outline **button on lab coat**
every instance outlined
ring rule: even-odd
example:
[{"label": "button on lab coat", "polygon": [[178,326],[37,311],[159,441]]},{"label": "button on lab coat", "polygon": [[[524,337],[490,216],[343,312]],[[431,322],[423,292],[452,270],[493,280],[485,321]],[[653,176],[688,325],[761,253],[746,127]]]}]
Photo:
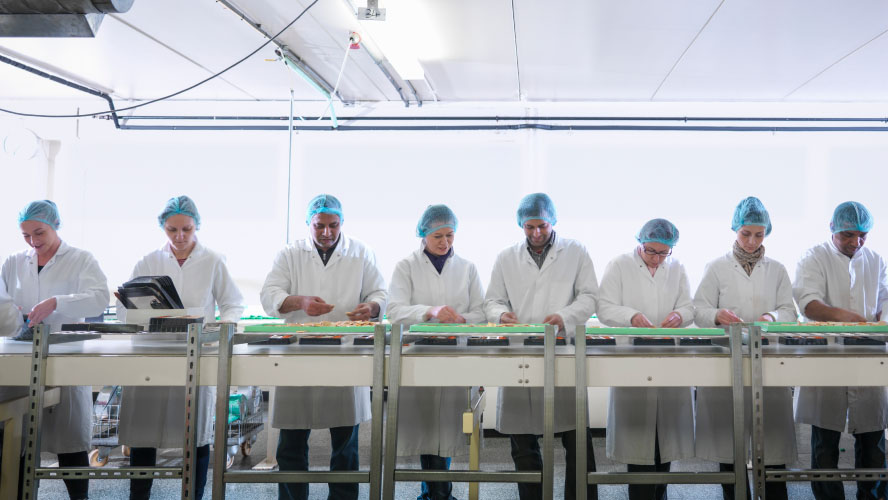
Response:
[{"label": "button on lab coat", "polygon": [[[498,323],[503,312],[515,312],[520,323],[541,323],[548,314],[560,314],[566,327],[565,337],[572,336],[576,325],[583,325],[595,311],[598,293],[598,285],[592,261],[583,245],[575,240],[562,238],[557,235],[541,269],[533,260],[524,241],[503,250],[496,259],[484,303],[484,311],[488,321]],[[503,387],[498,398],[496,430],[506,434],[543,434],[543,388]],[[563,387],[555,389],[555,433],[575,429],[575,389]]]},{"label": "button on lab coat", "polygon": [[[885,312],[888,300],[888,282],[886,278],[886,264],[880,255],[865,247],[860,249],[850,258],[840,253],[830,240],[808,250],[798,264],[793,292],[803,314],[809,303],[818,300],[829,306],[843,308],[857,313],[865,317],[867,321],[875,321],[880,311],[882,320],[888,319]],[[797,421],[840,432],[846,429],[852,434],[876,431],[888,428],[888,390],[884,387],[802,387],[799,394]]]},{"label": "button on lab coat", "polygon": [[[203,308],[204,323],[215,322],[215,310],[218,303],[221,322],[238,322],[243,311],[243,298],[228,270],[223,257],[197,242],[194,249],[181,267],[168,244],[144,257],[135,266],[131,277],[163,275],[170,277],[185,308]],[[185,387],[147,387],[125,387],[122,394],[119,441],[131,447],[174,448],[182,447],[184,436]],[[216,387],[201,387],[199,391],[198,424],[196,439],[197,447],[212,443]]]},{"label": "button on lab coat", "polygon": [[[423,322],[423,317],[430,307],[447,305],[463,316],[468,324],[484,322],[485,318],[482,308],[483,291],[479,275],[474,264],[454,253],[445,263],[441,273],[439,273],[421,248],[397,264],[390,285],[387,315],[391,323],[409,325]],[[468,387],[402,387],[399,407],[398,456],[429,454],[449,457],[464,454],[467,450],[465,436],[462,432],[462,413],[470,406]]]},{"label": "button on lab coat", "polygon": [[[2,285],[17,307],[26,313],[41,301],[55,296],[57,303],[56,310],[43,321],[54,331],[60,330],[62,324],[81,322],[86,318],[102,314],[110,299],[106,278],[95,259],[89,252],[72,247],[63,241],[56,253],[38,274],[36,252],[32,249],[9,256],[2,267]],[[54,453],[72,453],[89,449],[91,434],[92,397],[91,388],[87,386],[61,387],[59,405],[44,411],[41,440],[43,451]]]},{"label": "button on lab coat", "polygon": [[[719,309],[728,309],[747,322],[755,321],[765,313],[769,313],[779,322],[797,321],[797,313],[792,298],[791,282],[783,265],[765,256],[755,266],[751,275],[747,274],[731,252],[708,264],[694,299],[696,324],[700,327],[716,327],[715,318]],[[733,463],[733,401],[731,388],[699,387],[697,391],[696,434],[696,453],[698,457],[723,463]],[[791,387],[765,387],[764,392],[764,436],[766,465],[777,465],[795,462],[797,455],[793,415]],[[745,393],[746,431],[748,441],[751,432],[751,396],[748,388]]]},{"label": "button on lab coat", "polygon": [[[661,460],[665,462],[694,457],[694,420],[691,388],[675,387],[641,388],[610,388],[606,441],[607,456],[618,462],[641,465],[654,465],[655,439],[659,436]],[[662,260],[653,277],[636,250],[613,259],[605,270],[599,291],[598,318],[604,325],[614,327],[630,327],[632,317],[639,312],[643,314],[657,327],[671,312],[676,311],[682,316],[682,327],[691,324],[694,319],[694,309],[691,301],[689,282],[684,266],[672,257]]]},{"label": "button on lab coat", "polygon": [[[376,302],[380,307],[380,315],[385,310],[386,300],[385,282],[378,267],[374,253],[359,241],[341,234],[339,243],[325,267],[310,237],[299,241],[279,252],[261,290],[260,299],[266,314],[283,317],[288,323],[301,323],[348,320],[346,313],[351,311],[361,302]],[[272,427],[284,429],[320,429],[345,426],[353,426],[370,418],[370,387],[277,387],[272,423]],[[308,316],[302,309],[283,315],[279,312],[281,304],[290,295],[317,296],[336,307],[329,313],[319,316]]]}]

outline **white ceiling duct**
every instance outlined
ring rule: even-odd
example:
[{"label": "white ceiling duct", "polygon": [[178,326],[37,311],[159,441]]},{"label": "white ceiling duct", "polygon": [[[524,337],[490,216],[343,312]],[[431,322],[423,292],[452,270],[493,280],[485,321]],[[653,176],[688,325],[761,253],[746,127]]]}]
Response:
[{"label": "white ceiling duct", "polygon": [[6,0],[0,3],[0,33],[5,37],[95,37],[105,14],[127,12],[135,0]]}]

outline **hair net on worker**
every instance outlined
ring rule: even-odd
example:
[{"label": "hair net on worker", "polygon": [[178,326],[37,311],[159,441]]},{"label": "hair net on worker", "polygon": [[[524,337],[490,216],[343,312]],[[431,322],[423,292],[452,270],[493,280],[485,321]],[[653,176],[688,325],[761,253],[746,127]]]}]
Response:
[{"label": "hair net on worker", "polygon": [[437,231],[443,228],[452,228],[455,232],[458,226],[458,221],[455,215],[451,209],[445,205],[440,204],[438,205],[431,205],[426,208],[419,221],[416,228],[416,233],[418,237],[424,237]]},{"label": "hair net on worker", "polygon": [[328,213],[338,215],[340,219],[340,223],[344,222],[341,203],[335,196],[327,194],[320,194],[312,199],[308,206],[306,217],[306,224],[310,225],[313,216],[320,213]]},{"label": "hair net on worker", "polygon": [[60,218],[58,209],[56,204],[49,200],[38,200],[30,203],[19,213],[18,220],[19,225],[26,221],[31,220],[42,222],[57,230],[60,226]]},{"label": "hair net on worker", "polygon": [[831,227],[833,233],[844,231],[853,231],[868,232],[872,229],[874,222],[871,214],[868,209],[859,202],[849,201],[839,204],[834,212]]},{"label": "hair net on worker", "polygon": [[556,212],[554,204],[550,197],[544,193],[534,193],[525,196],[520,202],[517,212],[517,219],[519,227],[523,227],[527,220],[538,219],[543,220],[554,226],[557,221]]},{"label": "hair net on worker", "polygon": [[159,225],[163,228],[167,219],[174,215],[181,214],[191,217],[194,221],[196,229],[200,229],[200,216],[195,203],[190,197],[183,195],[175,197],[169,199],[158,218]]},{"label": "hair net on worker", "polygon": [[657,242],[672,247],[677,244],[679,237],[679,232],[675,225],[665,219],[657,218],[646,222],[636,235],[636,238],[639,243]]},{"label": "hair net on worker", "polygon": [[765,236],[769,235],[772,230],[772,226],[768,212],[758,198],[754,197],[748,197],[740,202],[737,206],[734,213],[732,221],[732,230],[736,232],[743,226],[748,225],[762,226],[765,227]]}]

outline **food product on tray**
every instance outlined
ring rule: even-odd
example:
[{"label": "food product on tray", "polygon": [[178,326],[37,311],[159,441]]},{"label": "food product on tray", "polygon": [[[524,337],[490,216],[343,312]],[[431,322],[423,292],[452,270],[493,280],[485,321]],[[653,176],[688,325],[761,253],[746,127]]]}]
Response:
[{"label": "food product on tray", "polygon": [[285,324],[280,326],[296,328],[302,327],[360,327],[375,326],[378,322],[368,321],[338,321],[334,322],[328,321],[323,321],[323,322],[291,324]]}]

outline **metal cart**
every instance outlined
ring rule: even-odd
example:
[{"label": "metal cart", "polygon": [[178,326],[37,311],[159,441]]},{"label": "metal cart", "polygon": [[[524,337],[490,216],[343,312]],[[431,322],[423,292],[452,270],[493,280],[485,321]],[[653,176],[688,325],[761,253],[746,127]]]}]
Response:
[{"label": "metal cart", "polygon": [[239,450],[245,458],[251,455],[252,445],[256,442],[259,433],[264,429],[263,417],[261,408],[262,396],[259,387],[248,387],[232,388],[229,398],[229,421],[227,441],[227,454],[226,469],[231,467]]},{"label": "metal cart", "polygon": [[[99,393],[93,407],[91,444],[94,448],[89,453],[90,467],[104,467],[108,463],[111,450],[118,445],[118,438],[120,407],[122,391],[122,386],[105,386]],[[123,451],[125,457],[129,455],[128,447],[124,446]]]}]

